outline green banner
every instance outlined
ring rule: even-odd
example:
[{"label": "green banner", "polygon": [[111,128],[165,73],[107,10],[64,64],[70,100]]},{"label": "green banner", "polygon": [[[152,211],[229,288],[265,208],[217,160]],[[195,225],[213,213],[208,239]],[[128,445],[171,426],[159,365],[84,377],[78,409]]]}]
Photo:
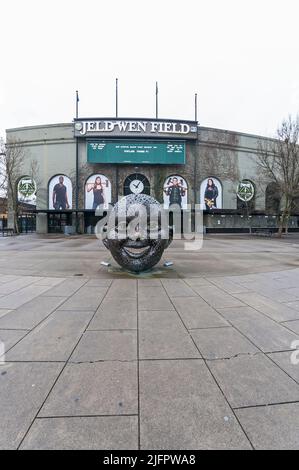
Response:
[{"label": "green banner", "polygon": [[134,164],[185,164],[185,142],[181,141],[153,142],[155,141],[144,142],[122,140],[118,141],[87,141],[87,161],[90,163],[111,163]]}]

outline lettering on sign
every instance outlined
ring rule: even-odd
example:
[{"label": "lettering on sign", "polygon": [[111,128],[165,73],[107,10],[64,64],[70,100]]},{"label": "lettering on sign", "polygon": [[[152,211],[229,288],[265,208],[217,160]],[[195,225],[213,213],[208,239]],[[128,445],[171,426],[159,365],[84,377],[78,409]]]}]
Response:
[{"label": "lettering on sign", "polygon": [[91,135],[108,135],[129,135],[131,134],[144,136],[145,135],[159,135],[167,137],[167,135],[186,136],[184,137],[196,139],[197,137],[197,125],[192,121],[188,122],[170,121],[128,120],[121,120],[117,119],[113,120],[104,120],[97,119],[93,120],[76,120],[74,125],[75,127],[75,135],[80,137]]}]

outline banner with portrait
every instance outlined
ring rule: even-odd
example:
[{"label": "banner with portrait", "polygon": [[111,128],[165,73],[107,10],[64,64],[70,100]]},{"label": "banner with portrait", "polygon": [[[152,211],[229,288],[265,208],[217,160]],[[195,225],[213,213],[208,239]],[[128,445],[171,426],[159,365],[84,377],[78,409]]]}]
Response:
[{"label": "banner with portrait", "polygon": [[98,206],[103,205],[104,208],[108,208],[108,206],[111,202],[111,184],[109,180],[105,175],[99,174],[94,174],[88,178],[85,184],[85,209],[96,210]]},{"label": "banner with portrait", "polygon": [[200,188],[200,203],[203,210],[212,211],[215,209],[222,209],[222,186],[220,182],[217,178],[209,177],[202,181]]},{"label": "banner with portrait", "polygon": [[36,206],[36,194],[37,188],[36,183],[32,178],[28,176],[25,176],[20,179],[18,183],[17,194],[18,202],[20,203],[27,204],[31,206]]},{"label": "banner with portrait", "polygon": [[50,180],[49,185],[49,210],[55,210],[60,211],[65,210],[72,209],[72,185],[71,181],[67,176],[63,175],[56,175]]},{"label": "banner with portrait", "polygon": [[188,185],[184,178],[178,175],[171,175],[166,178],[164,182],[163,189],[163,198],[164,208],[167,209],[173,204],[179,205],[182,209],[187,209]]}]

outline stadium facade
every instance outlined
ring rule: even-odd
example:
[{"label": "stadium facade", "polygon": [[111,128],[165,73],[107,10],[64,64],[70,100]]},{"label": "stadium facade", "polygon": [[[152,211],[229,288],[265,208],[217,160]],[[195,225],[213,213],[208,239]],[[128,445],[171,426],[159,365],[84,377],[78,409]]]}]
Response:
[{"label": "stadium facade", "polygon": [[[30,215],[36,216],[36,229],[38,233],[51,233],[64,232],[67,228],[75,226],[80,233],[92,233],[97,220],[95,209],[100,204],[115,203],[119,196],[143,192],[151,195],[166,206],[177,202],[183,209],[201,203],[204,210],[204,224],[209,232],[245,232],[251,228],[277,228],[280,202],[278,193],[272,181],[261,181],[256,161],[260,140],[265,138],[243,133],[198,126],[197,122],[166,119],[122,118],[77,118],[72,123],[31,126],[6,130],[7,141],[18,141],[24,149],[25,155],[22,178],[20,178],[18,198],[32,207]],[[289,224],[291,230],[299,230],[299,212],[294,211]],[[36,162],[36,174],[31,175],[32,161]]]}]

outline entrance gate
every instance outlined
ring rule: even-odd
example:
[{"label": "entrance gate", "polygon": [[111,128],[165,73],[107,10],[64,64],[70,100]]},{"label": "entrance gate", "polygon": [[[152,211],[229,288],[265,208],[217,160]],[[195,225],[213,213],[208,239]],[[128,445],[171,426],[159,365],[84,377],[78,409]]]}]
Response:
[{"label": "entrance gate", "polygon": [[34,233],[36,230],[36,214],[34,213],[23,213],[18,216],[18,225],[19,233]]}]

